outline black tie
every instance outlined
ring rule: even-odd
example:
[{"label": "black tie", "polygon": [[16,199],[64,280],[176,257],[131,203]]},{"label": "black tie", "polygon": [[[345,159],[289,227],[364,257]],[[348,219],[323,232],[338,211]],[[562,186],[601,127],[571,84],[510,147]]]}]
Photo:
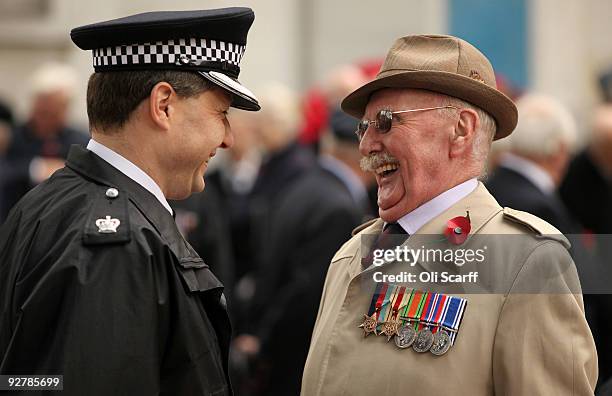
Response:
[{"label": "black tie", "polygon": [[383,231],[382,233],[383,235],[394,234],[407,234],[407,233],[403,228],[402,226],[397,223],[393,222],[395,223],[388,223],[383,227]]},{"label": "black tie", "polygon": [[363,268],[367,268],[372,264],[374,251],[380,249],[386,250],[395,248],[403,243],[409,236],[405,230],[397,223],[386,223],[382,232],[378,237],[375,243],[373,244],[367,257],[363,258],[362,261]]}]

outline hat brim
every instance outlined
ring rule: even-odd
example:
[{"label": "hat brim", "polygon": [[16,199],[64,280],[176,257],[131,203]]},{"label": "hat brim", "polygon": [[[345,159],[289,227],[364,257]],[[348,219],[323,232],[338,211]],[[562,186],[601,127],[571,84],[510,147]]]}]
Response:
[{"label": "hat brim", "polygon": [[231,106],[237,108],[248,111],[257,111],[261,109],[257,99],[253,93],[247,88],[241,84],[238,80],[220,72],[214,71],[198,71],[198,73],[211,82],[232,94],[232,101]]},{"label": "hat brim", "polygon": [[429,90],[461,99],[470,103],[484,110],[495,119],[497,126],[494,141],[508,136],[517,125],[518,115],[516,107],[510,98],[499,91],[485,84],[471,78],[448,72],[434,71],[412,71],[398,70],[376,79],[359,88],[347,96],[342,102],[341,107],[347,113],[357,118],[362,118],[371,95],[376,91],[386,88],[408,88]]}]

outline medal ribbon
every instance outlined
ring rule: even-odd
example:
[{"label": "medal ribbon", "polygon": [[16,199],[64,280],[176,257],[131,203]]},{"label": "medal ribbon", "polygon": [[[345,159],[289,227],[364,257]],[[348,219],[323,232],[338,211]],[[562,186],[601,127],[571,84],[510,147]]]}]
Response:
[{"label": "medal ribbon", "polygon": [[392,285],[388,285],[387,291],[379,313],[378,318],[378,322],[381,323],[387,320],[388,313],[392,311],[390,308],[393,302],[393,301],[397,294],[397,286]]},{"label": "medal ribbon", "polygon": [[448,296],[443,294],[439,294],[438,301],[433,311],[432,309],[432,314],[428,320],[428,322],[434,324],[436,327],[432,331],[433,333],[437,332],[440,328],[439,326],[441,325],[440,320],[449,300]]},{"label": "medal ribbon", "polygon": [[[370,307],[369,306],[368,316],[372,316],[376,311],[377,315],[382,305],[382,301],[386,293],[388,286],[386,283],[378,283],[376,287],[375,291],[373,295]],[[378,319],[378,314],[377,317]]]},{"label": "medal ribbon", "polygon": [[433,311],[433,306],[435,302],[437,299],[438,293],[428,293],[428,296],[425,302],[425,304],[420,316],[418,318],[420,323],[419,324],[418,329],[423,329],[421,328],[427,327],[426,323],[431,311]]},{"label": "medal ribbon", "polygon": [[[406,318],[408,317],[408,312],[414,299],[415,293],[417,293],[417,291],[413,289],[410,292],[410,294],[406,293],[405,295],[405,299],[408,299],[407,303],[403,306],[403,311],[402,309],[401,317]],[[406,319],[402,319],[402,325],[407,324],[405,323],[409,320]]]},{"label": "medal ribbon", "polygon": [[465,309],[467,305],[467,300],[459,297],[449,296],[449,301],[443,314],[441,324],[446,328],[450,330],[451,345],[453,344],[457,334]]},{"label": "medal ribbon", "polygon": [[392,312],[391,319],[396,319],[399,311],[399,308],[404,299],[406,288],[405,286],[401,286],[399,289],[395,303],[394,303]]},{"label": "medal ribbon", "polygon": [[[425,303],[428,298],[428,292],[423,293],[419,292],[417,293],[421,294],[413,301],[413,305],[416,305],[416,310],[412,311],[412,308],[410,311],[408,316],[415,319],[419,319],[422,313]],[[415,324],[414,330],[418,330],[419,328],[419,324],[418,320]]]}]

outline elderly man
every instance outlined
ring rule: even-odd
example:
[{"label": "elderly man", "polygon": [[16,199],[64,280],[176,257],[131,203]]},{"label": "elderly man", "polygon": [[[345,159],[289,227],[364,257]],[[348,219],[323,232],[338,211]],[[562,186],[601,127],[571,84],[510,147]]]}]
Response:
[{"label": "elderly man", "polygon": [[580,232],[580,227],[572,218],[556,192],[563,179],[570,157],[571,150],[576,140],[576,124],[571,113],[559,102],[552,97],[536,94],[527,94],[516,103],[521,116],[515,130],[506,140],[507,152],[500,154],[499,165],[486,183],[487,188],[501,205],[525,211],[535,215],[550,223],[565,234],[574,234]]},{"label": "elderly man", "polygon": [[26,122],[17,126],[13,129],[12,138],[6,152],[7,166],[10,170],[10,175],[3,181],[6,186],[4,190],[0,192],[4,197],[7,207],[0,211],[0,221],[4,220],[11,207],[33,187],[49,177],[53,173],[63,166],[71,145],[76,144],[87,144],[87,137],[85,131],[80,131],[69,126],[68,115],[71,103],[76,92],[76,72],[70,67],[64,64],[49,63],[43,65],[33,73],[28,85],[32,96],[30,113]]},{"label": "elderly man", "polygon": [[168,199],[182,199],[204,188],[204,172],[217,149],[231,146],[234,139],[225,114],[231,106],[247,110],[259,110],[257,100],[237,79],[249,29],[255,16],[248,7],[204,11],[152,12],[80,27],[71,32],[72,39],[79,48],[93,50],[94,74],[89,78],[87,106],[92,138],[86,148],[73,145],[65,167],[24,197],[14,208],[0,234],[0,375],[63,375],[63,395],[158,395],[231,395],[227,368],[230,328],[222,285],[178,231]]},{"label": "elderly man", "polygon": [[[325,285],[302,382],[302,395],[394,395],[403,394],[528,395],[591,395],[597,378],[596,350],[585,318],[575,267],[567,251],[570,243],[553,227],[531,214],[501,207],[477,179],[483,169],[492,140],[506,137],[516,126],[517,112],[511,100],[496,90],[494,72],[486,57],[469,43],[450,36],[408,36],[395,41],[376,79],[353,92],[341,103],[345,112],[362,119],[358,128],[363,167],[377,174],[379,218],[354,230],[354,237],[341,247],[332,260]],[[377,262],[377,252],[393,252],[387,243],[392,232],[402,235],[402,248],[411,248],[412,257],[391,256]],[[451,259],[423,259],[421,246],[445,248]],[[486,236],[486,247],[475,252],[483,257],[466,264],[459,252],[476,246]],[[453,275],[448,281],[464,280],[449,286],[432,274]],[[480,275],[484,282],[469,286],[475,275]],[[374,243],[369,242],[368,234],[379,235]],[[544,278],[545,284],[533,280]]]}]

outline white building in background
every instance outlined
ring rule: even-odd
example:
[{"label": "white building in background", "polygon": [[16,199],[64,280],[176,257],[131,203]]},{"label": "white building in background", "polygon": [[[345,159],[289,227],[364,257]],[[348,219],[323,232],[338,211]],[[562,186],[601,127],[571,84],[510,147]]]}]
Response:
[{"label": "white building in background", "polygon": [[[247,0],[240,2],[213,0],[176,0],[171,3],[159,0],[107,0],[103,2],[88,0],[13,0],[0,3],[0,97],[14,106],[19,117],[25,115],[28,99],[23,83],[37,66],[46,61],[65,61],[77,68],[82,83],[73,108],[72,119],[81,126],[86,126],[85,97],[86,80],[92,71],[90,54],[79,50],[70,42],[69,29],[84,24],[152,10],[212,8],[239,5],[251,6],[257,17],[250,33],[241,79],[256,92],[258,85],[272,80],[282,82],[300,90],[319,80],[334,66],[342,63],[383,56],[395,38],[403,35],[421,33],[448,33],[448,0],[382,0],[374,2],[362,0]],[[612,3],[608,0],[527,0],[528,4],[529,70],[531,84],[537,91],[554,95],[571,107],[581,121],[587,119],[589,109],[598,99],[597,74],[612,65],[612,26],[609,22],[612,16]],[[581,128],[583,132],[589,129],[583,121]]]}]

